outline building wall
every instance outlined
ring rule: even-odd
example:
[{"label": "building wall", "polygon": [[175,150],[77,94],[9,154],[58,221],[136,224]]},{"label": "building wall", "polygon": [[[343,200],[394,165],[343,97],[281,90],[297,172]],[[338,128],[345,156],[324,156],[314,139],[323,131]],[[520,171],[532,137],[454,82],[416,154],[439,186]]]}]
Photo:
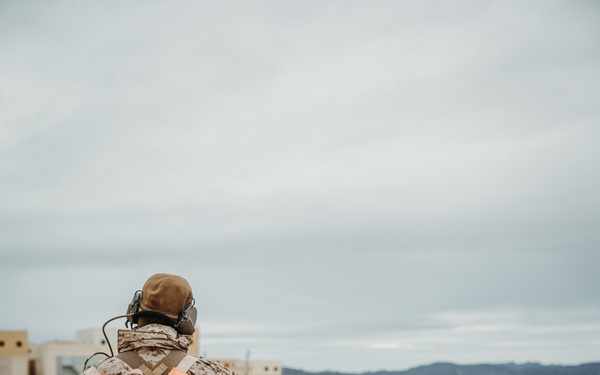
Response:
[{"label": "building wall", "polygon": [[[88,329],[80,330],[76,331],[75,338],[78,343],[86,345],[106,345],[106,339],[103,332],[101,328],[90,328]],[[106,328],[106,335],[114,351],[116,351],[117,346],[117,329],[112,329]]]},{"label": "building wall", "polygon": [[[36,361],[36,375],[76,375],[82,372],[85,361],[95,352],[104,352],[109,355],[108,345],[86,345],[75,342],[50,342],[39,345]],[[87,367],[105,358],[103,355],[97,355],[90,359]]]},{"label": "building wall", "polygon": [[8,356],[6,357],[0,357],[0,375],[25,375],[29,373],[29,362],[27,356]]},{"label": "building wall", "polygon": [[25,375],[29,374],[29,356],[30,350],[27,338],[27,331],[0,331],[0,375]]},{"label": "building wall", "polygon": [[29,347],[27,339],[27,331],[0,331],[0,357],[17,356],[28,356],[28,351]]},{"label": "building wall", "polygon": [[[280,362],[268,361],[250,361],[248,370],[247,375],[282,375],[282,365]],[[239,375],[246,375],[246,366],[244,362],[238,372]]]},{"label": "building wall", "polygon": [[200,329],[197,325],[193,336],[192,344],[188,347],[188,354],[192,355],[193,356],[198,356],[200,352]]}]

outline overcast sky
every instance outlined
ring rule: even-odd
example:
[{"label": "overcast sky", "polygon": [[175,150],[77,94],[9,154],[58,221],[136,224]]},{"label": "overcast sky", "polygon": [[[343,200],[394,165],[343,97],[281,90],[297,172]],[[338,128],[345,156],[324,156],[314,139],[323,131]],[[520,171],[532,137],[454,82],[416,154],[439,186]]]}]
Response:
[{"label": "overcast sky", "polygon": [[134,292],[156,271],[184,275],[195,289],[203,355],[243,359],[248,349],[252,360],[279,360],[287,367],[331,371],[398,370],[442,360],[463,364],[537,361],[547,364],[576,364],[600,360],[600,127],[600,3],[595,1],[177,1],[4,1],[0,7],[0,329],[27,329],[31,342],[74,339],[76,330],[100,326],[110,318],[123,313]]}]

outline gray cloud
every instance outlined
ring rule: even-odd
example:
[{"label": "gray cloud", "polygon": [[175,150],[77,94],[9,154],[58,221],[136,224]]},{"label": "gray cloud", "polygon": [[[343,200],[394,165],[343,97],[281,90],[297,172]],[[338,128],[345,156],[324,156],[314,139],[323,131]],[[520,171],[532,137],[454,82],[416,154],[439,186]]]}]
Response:
[{"label": "gray cloud", "polygon": [[59,1],[27,4],[0,3],[0,194],[1,297],[13,307],[0,311],[7,328],[28,329],[32,341],[72,338],[76,329],[97,326],[123,311],[134,291],[155,271],[186,275],[198,295],[203,351],[215,356],[242,357],[249,348],[255,358],[280,359],[288,366],[314,370],[359,370],[396,369],[441,360],[460,362],[532,361],[570,363],[597,360],[598,286],[598,198],[598,86],[597,7],[596,2],[419,2],[237,3],[126,4],[120,3],[74,4]]}]

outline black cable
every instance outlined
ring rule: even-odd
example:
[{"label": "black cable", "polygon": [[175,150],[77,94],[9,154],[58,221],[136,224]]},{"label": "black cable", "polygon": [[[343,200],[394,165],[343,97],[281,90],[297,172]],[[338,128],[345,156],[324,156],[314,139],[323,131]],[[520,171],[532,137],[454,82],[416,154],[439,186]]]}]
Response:
[{"label": "black cable", "polygon": [[105,338],[106,343],[107,343],[111,354],[109,356],[107,353],[101,352],[97,352],[88,357],[84,363],[84,367],[83,369],[84,373],[87,368],[87,364],[90,359],[97,355],[105,355],[107,358],[114,357],[114,353],[112,347],[105,330],[107,324],[117,319],[122,318],[130,317],[132,314],[128,314],[124,315],[121,315],[113,318],[106,321],[102,327],[102,331]]},{"label": "black cable", "polygon": [[103,325],[102,330],[103,333],[110,350],[111,354],[111,358],[112,356],[113,358],[114,354],[112,347],[105,331],[105,328],[107,324],[117,319],[121,318],[125,318],[130,316],[133,314],[124,314],[126,315],[121,315],[113,318],[109,320]]},{"label": "black cable", "polygon": [[99,354],[105,355],[108,359],[109,355],[107,353],[101,352],[96,352],[87,358],[85,362],[84,361],[83,371],[84,373],[87,369],[87,364],[90,359],[97,355],[101,355]]}]

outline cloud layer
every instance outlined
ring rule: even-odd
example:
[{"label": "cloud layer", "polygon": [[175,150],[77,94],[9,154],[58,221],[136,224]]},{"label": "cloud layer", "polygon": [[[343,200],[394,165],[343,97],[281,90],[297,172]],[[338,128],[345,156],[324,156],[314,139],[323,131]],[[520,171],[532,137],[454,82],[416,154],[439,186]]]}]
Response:
[{"label": "cloud layer", "polygon": [[483,2],[292,2],[74,3],[57,1],[24,4],[6,1],[0,5],[0,200],[1,297],[7,303],[0,316],[8,329],[28,329],[32,342],[73,338],[75,330],[95,326],[123,312],[134,291],[154,272],[171,272],[187,276],[198,297],[203,354],[242,358],[249,349],[254,359],[282,360],[287,367],[354,371],[402,368],[442,360],[464,363],[518,361],[573,363],[598,360],[600,309],[598,302],[599,226],[598,128],[598,4],[584,1]]}]

